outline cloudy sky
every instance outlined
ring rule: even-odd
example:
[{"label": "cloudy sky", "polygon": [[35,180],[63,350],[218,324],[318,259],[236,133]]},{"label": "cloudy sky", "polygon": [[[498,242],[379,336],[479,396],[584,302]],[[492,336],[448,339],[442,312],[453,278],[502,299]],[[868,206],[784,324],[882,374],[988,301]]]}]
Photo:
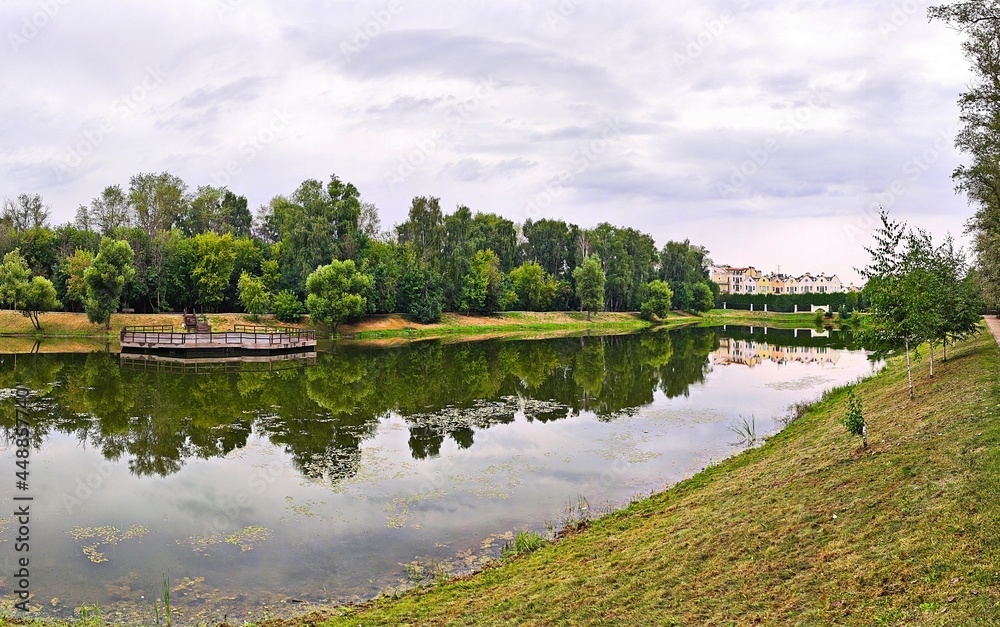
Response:
[{"label": "cloudy sky", "polygon": [[342,177],[378,206],[385,228],[403,221],[412,196],[437,195],[448,212],[460,204],[515,219],[558,217],[589,227],[603,221],[645,230],[659,242],[688,238],[709,248],[714,261],[788,272],[832,272],[856,281],[880,202],[897,217],[935,232],[959,234],[970,209],[953,192],[950,174],[961,158],[952,146],[958,117],[955,101],[969,78],[956,33],[925,18],[927,4],[913,0],[772,1],[754,0],[600,1],[596,0],[300,2],[252,0],[175,0],[168,2],[53,0],[4,0],[0,13],[0,197],[39,192],[52,207],[54,222],[62,223],[109,184],[123,184],[135,173],[171,171],[190,185],[226,185],[256,207],[312,178]]}]

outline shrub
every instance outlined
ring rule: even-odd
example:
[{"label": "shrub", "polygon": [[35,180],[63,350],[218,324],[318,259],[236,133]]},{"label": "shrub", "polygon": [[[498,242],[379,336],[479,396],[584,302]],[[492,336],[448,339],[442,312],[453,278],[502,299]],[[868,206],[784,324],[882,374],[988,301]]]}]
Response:
[{"label": "shrub", "polygon": [[283,290],[274,297],[272,308],[276,319],[282,322],[291,323],[296,323],[300,321],[304,311],[304,306],[295,293],[289,290]]},{"label": "shrub", "polygon": [[861,399],[855,394],[853,389],[848,389],[848,398],[847,409],[841,422],[852,435],[863,437],[863,447],[867,449],[867,426],[863,415],[863,411]]},{"label": "shrub", "polygon": [[652,320],[655,318],[665,318],[670,310],[673,296],[673,292],[665,281],[655,280],[640,287],[640,298],[641,302],[640,311],[642,317],[647,320]]}]

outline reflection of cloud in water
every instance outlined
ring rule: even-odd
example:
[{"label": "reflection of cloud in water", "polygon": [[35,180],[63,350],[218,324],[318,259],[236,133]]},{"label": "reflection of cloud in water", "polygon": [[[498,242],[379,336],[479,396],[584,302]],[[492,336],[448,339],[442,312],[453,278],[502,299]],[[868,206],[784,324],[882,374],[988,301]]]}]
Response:
[{"label": "reflection of cloud in water", "polygon": [[776,390],[787,390],[792,391],[809,389],[823,386],[834,381],[833,379],[819,376],[808,376],[797,379],[786,381],[773,382],[766,384],[766,387]]}]

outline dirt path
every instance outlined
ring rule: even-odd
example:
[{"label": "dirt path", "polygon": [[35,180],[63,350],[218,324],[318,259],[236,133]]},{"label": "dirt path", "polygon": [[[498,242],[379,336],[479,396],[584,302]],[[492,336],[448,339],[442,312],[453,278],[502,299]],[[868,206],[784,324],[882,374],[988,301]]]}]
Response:
[{"label": "dirt path", "polygon": [[999,346],[1000,344],[1000,320],[995,316],[984,316],[985,321],[993,334]]}]

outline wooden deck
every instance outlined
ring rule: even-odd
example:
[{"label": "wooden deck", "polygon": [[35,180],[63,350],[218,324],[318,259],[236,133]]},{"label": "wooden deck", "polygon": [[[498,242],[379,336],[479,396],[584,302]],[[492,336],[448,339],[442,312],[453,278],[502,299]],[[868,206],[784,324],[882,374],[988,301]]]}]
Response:
[{"label": "wooden deck", "polygon": [[317,340],[315,331],[290,328],[278,328],[243,325],[235,325],[233,331],[218,332],[202,331],[192,332],[176,331],[170,326],[123,327],[120,338],[123,352],[141,352],[175,354],[210,354],[224,356],[233,356],[243,354],[260,354],[267,355],[294,352],[315,351]]}]

